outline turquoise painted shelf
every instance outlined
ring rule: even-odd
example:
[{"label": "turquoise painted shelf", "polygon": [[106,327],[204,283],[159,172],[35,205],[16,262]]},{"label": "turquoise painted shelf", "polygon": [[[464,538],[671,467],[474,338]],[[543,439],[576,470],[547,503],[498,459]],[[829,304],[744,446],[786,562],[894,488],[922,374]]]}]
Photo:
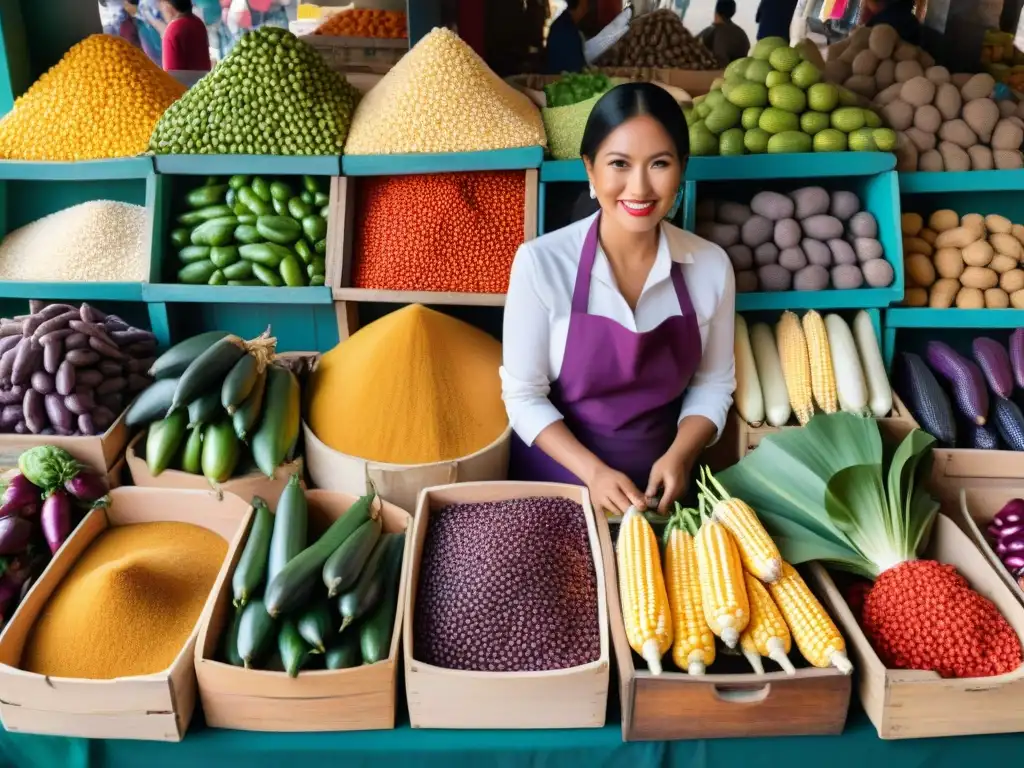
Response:
[{"label": "turquoise painted shelf", "polygon": [[994,170],[988,171],[899,173],[900,192],[904,194],[980,192],[1002,192],[1011,191],[1024,192],[1024,170]]},{"label": "turquoise painted shelf", "polygon": [[438,154],[427,153],[421,154],[371,155],[364,156],[346,155],[342,158],[342,170],[345,176],[382,176],[483,171],[522,170],[542,167],[544,148],[538,146],[532,147],[474,152]]},{"label": "turquoise painted shelf", "polygon": [[143,179],[154,173],[154,164],[151,156],[141,156],[132,158],[71,162],[43,162],[8,160],[0,160],[0,180],[49,181],[93,181],[131,179]]},{"label": "turquoise painted shelf", "polygon": [[178,175],[199,175],[203,176],[244,174],[249,175],[311,175],[336,176],[341,174],[341,158],[337,156],[270,156],[248,155],[156,155],[154,159],[157,172],[161,174]]},{"label": "turquoise painted shelf", "polygon": [[0,298],[13,298],[88,301],[125,301],[136,302],[143,301],[144,284],[136,282],[56,282],[0,281]]},{"label": "turquoise painted shelf", "polygon": [[894,292],[893,287],[887,288],[867,288],[844,290],[802,291],[791,291],[744,293],[736,294],[736,308],[739,312],[790,309],[796,311],[813,309],[818,310],[831,310],[888,307]]},{"label": "turquoise painted shelf", "polygon": [[157,283],[143,285],[142,296],[147,302],[178,303],[302,305],[330,305],[333,301],[330,288],[325,286],[299,287],[223,286],[174,284]]},{"label": "turquoise painted shelf", "polygon": [[869,176],[895,170],[896,158],[892,153],[870,152],[836,152],[832,153],[808,153],[714,157],[690,157],[686,171],[686,181],[712,181],[778,179],[804,179],[833,177]]},{"label": "turquoise painted shelf", "polygon": [[937,329],[952,328],[999,329],[1024,327],[1024,310],[1014,309],[962,309],[952,308],[946,309],[924,308],[896,308],[886,311],[886,325],[893,328],[932,328]]},{"label": "turquoise painted shelf", "polygon": [[580,158],[572,160],[545,160],[541,166],[540,179],[541,183],[550,182],[587,182],[587,177],[584,164]]}]

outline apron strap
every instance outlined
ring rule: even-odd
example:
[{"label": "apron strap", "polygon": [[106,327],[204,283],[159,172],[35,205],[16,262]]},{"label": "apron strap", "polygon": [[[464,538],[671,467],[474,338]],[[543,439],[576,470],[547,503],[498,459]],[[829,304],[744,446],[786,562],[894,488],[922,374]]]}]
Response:
[{"label": "apron strap", "polygon": [[574,314],[587,314],[588,310],[592,269],[595,263],[598,243],[598,229],[601,215],[599,211],[587,234],[582,248],[579,266],[577,270],[575,284],[571,302],[571,309]]},{"label": "apron strap", "polygon": [[674,262],[671,271],[671,276],[681,311],[681,315],[685,317],[695,315],[695,312],[683,272],[683,267],[681,263]]}]

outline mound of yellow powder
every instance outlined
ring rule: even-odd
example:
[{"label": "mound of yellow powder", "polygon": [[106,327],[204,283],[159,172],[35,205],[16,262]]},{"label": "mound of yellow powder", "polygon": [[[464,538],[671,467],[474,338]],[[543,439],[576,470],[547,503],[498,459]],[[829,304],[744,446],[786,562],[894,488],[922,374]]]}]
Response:
[{"label": "mound of yellow powder", "polygon": [[493,443],[508,426],[507,415],[502,401],[499,374],[502,347],[491,335],[458,320],[416,304],[390,314],[363,328],[322,357],[313,376],[309,408],[310,427],[322,442],[341,453],[369,460],[397,464],[417,464],[451,460],[467,456]]},{"label": "mound of yellow powder", "polygon": [[110,528],[95,539],[54,592],[35,623],[24,649],[21,668],[47,676],[101,679],[145,675],[166,670],[182,650],[195,627],[227,553],[227,542],[214,532],[196,525],[172,522],[152,522]]},{"label": "mound of yellow powder", "polygon": [[92,35],[74,46],[16,102],[12,111],[0,121],[0,158],[42,161],[72,161],[136,156],[145,152],[155,125],[165,110],[186,91],[186,87],[158,67],[140,50],[121,38],[105,35]]},{"label": "mound of yellow powder", "polygon": [[500,79],[466,43],[450,30],[437,27],[416,44],[378,83],[362,100],[355,111],[345,149],[345,154],[356,155],[410,153],[440,153],[486,150],[546,145],[546,138],[539,110],[527,97]]}]

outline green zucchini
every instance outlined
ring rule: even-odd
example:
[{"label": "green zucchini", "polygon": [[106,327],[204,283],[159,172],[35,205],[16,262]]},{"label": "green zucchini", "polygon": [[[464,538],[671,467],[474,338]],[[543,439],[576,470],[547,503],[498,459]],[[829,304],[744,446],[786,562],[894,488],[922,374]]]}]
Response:
[{"label": "green zucchini", "polygon": [[311,242],[316,242],[326,237],[327,229],[327,222],[323,217],[313,214],[302,219],[301,227],[307,238]]},{"label": "green zucchini", "polygon": [[236,191],[236,196],[239,203],[251,213],[260,216],[272,214],[273,210],[269,202],[262,199],[249,187],[243,187]]},{"label": "green zucchini", "polygon": [[300,397],[298,381],[292,372],[280,366],[269,366],[262,420],[251,442],[252,454],[257,465],[264,474],[272,478],[277,467],[281,465],[298,437],[300,422]]},{"label": "green zucchini", "polygon": [[182,453],[181,463],[180,463],[182,471],[197,475],[201,473],[201,459],[203,439],[203,430],[202,426],[196,426],[190,428]]},{"label": "green zucchini", "polygon": [[254,214],[246,213],[237,216],[239,225],[249,225],[254,226],[258,217]]},{"label": "green zucchini", "polygon": [[272,200],[272,196],[270,186],[263,178],[257,176],[252,179],[251,187],[252,191],[263,201],[268,203]]},{"label": "green zucchini", "polygon": [[380,538],[353,587],[338,598],[338,608],[342,623],[339,631],[343,631],[355,621],[374,609],[383,597],[384,589],[384,564],[391,556],[391,551],[396,545],[401,546],[402,537],[396,534],[384,534]]},{"label": "green zucchini", "polygon": [[212,249],[208,246],[203,246],[187,245],[178,252],[178,257],[180,261],[186,264],[201,261],[209,260],[211,255]]},{"label": "green zucchini", "polygon": [[368,614],[359,631],[361,653],[363,664],[372,664],[387,658],[389,654],[397,607],[404,547],[404,534],[399,534],[390,548],[383,567],[384,593],[380,603]]},{"label": "green zucchini", "polygon": [[254,496],[252,503],[255,511],[254,518],[245,547],[236,566],[232,579],[233,603],[236,608],[244,607],[262,584],[266,575],[267,559],[273,526],[273,516],[264,500]]},{"label": "green zucchini", "polygon": [[224,199],[228,186],[218,184],[195,188],[187,193],[186,198],[187,205],[192,208],[203,208],[218,204]]},{"label": "green zucchini", "polygon": [[240,623],[242,614],[242,610],[236,610],[233,615],[231,622],[228,626],[227,630],[224,634],[222,651],[223,657],[230,665],[241,667],[245,665],[238,651],[238,636]]},{"label": "green zucchini", "polygon": [[311,652],[310,646],[300,635],[294,621],[290,619],[284,621],[278,634],[278,650],[288,675],[293,678],[297,677],[301,669],[306,663]]},{"label": "green zucchini", "polygon": [[203,474],[212,484],[221,483],[231,478],[238,463],[241,451],[241,444],[234,431],[230,418],[225,418],[220,421],[210,424],[204,432],[201,464]]},{"label": "green zucchini", "polygon": [[169,379],[179,377],[195,359],[217,342],[226,337],[229,333],[222,331],[209,331],[187,339],[170,348],[155,361],[149,371],[149,375],[157,379]]},{"label": "green zucchini", "polygon": [[175,228],[170,235],[170,239],[173,246],[180,249],[189,245],[191,241],[190,238],[191,230],[187,228]]},{"label": "green zucchini", "polygon": [[204,222],[193,230],[190,237],[193,245],[218,246],[228,245],[231,241],[238,224],[236,216],[232,215],[217,218]]},{"label": "green zucchini", "polygon": [[242,222],[240,217],[240,224],[236,228],[234,232],[234,239],[238,242],[244,245],[256,244],[262,241],[262,237],[257,230],[254,224]]},{"label": "green zucchini", "polygon": [[274,199],[271,204],[274,211],[278,216],[288,216],[288,209],[287,202]]},{"label": "green zucchini", "polygon": [[242,258],[254,263],[259,263],[272,268],[277,268],[280,263],[282,256],[280,252],[270,247],[270,244],[262,243],[245,244],[239,248],[239,252]]},{"label": "green zucchini", "polygon": [[253,262],[253,273],[263,284],[272,287],[279,287],[284,284],[278,272],[258,262]]},{"label": "green zucchini", "polygon": [[177,277],[179,282],[187,284],[205,284],[218,269],[216,265],[210,260],[202,260],[189,263],[177,272]]},{"label": "green zucchini", "polygon": [[225,204],[233,211],[235,206],[237,202],[237,196],[236,191],[229,186],[225,196]]},{"label": "green zucchini", "polygon": [[258,373],[257,378],[249,395],[243,403],[237,408],[232,416],[233,425],[236,433],[240,440],[247,441],[259,419],[262,412],[267,376],[267,370]]},{"label": "green zucchini", "polygon": [[222,270],[218,269],[209,277],[208,285],[218,286],[219,285],[227,285],[227,279]]},{"label": "green zucchini", "polygon": [[152,476],[157,476],[170,466],[172,462],[177,455],[184,439],[187,426],[187,412],[183,409],[171,410],[168,417],[150,424],[146,444],[146,460],[148,468]]},{"label": "green zucchini", "polygon": [[303,178],[303,185],[306,192],[314,195],[321,191],[319,182],[316,177],[305,175]]},{"label": "green zucchini", "polygon": [[329,197],[326,193],[318,192],[314,196],[314,205],[321,208],[329,204]]},{"label": "green zucchini", "polygon": [[203,393],[221,387],[224,378],[230,370],[246,352],[242,346],[242,340],[235,336],[228,335],[215,342],[191,362],[186,370],[180,376],[172,407],[177,407],[190,402]]},{"label": "green zucchini", "polygon": [[272,199],[286,202],[291,198],[293,193],[288,185],[281,181],[274,181],[270,186],[270,191]]},{"label": "green zucchini", "polygon": [[314,205],[315,199],[314,193],[307,191],[303,191],[300,196],[301,201],[310,206]]},{"label": "green zucchini", "polygon": [[321,286],[325,285],[325,275],[318,275],[314,274],[310,279],[309,286]]},{"label": "green zucchini", "polygon": [[239,261],[239,252],[237,246],[216,246],[211,249],[210,255],[210,259],[218,268],[222,269],[231,265]]},{"label": "green zucchini", "polygon": [[251,263],[243,259],[223,268],[224,275],[230,280],[250,279],[252,275],[252,268]]},{"label": "green zucchini", "polygon": [[334,597],[354,585],[381,534],[382,528],[380,519],[373,519],[364,523],[335,550],[324,564],[322,571],[323,581],[328,590],[329,597]]},{"label": "green zucchini", "polygon": [[301,224],[288,216],[278,215],[276,216],[261,216],[257,219],[256,228],[267,241],[283,245],[289,245],[300,239],[303,229]]},{"label": "green zucchini", "polygon": [[220,403],[219,392],[211,391],[203,394],[188,404],[189,428],[208,424],[224,416]]},{"label": "green zucchini", "polygon": [[314,251],[317,255],[326,256],[327,246],[326,238],[319,240],[314,244]]},{"label": "green zucchini", "polygon": [[225,377],[221,390],[220,401],[225,410],[230,414],[234,413],[238,406],[242,404],[250,393],[258,375],[257,369],[258,365],[256,358],[251,354],[244,354]]},{"label": "green zucchini", "polygon": [[164,418],[170,408],[174,391],[177,386],[177,379],[159,379],[152,384],[139,394],[132,403],[127,412],[125,418],[126,424],[131,427],[147,424],[155,420]]},{"label": "green zucchini", "polygon": [[323,654],[326,649],[326,639],[332,635],[332,621],[330,607],[326,602],[318,601],[301,613],[297,621],[297,628],[300,635],[313,648],[312,653]]},{"label": "green zucchini", "polygon": [[232,206],[228,204],[217,204],[188,212],[179,216],[177,221],[184,226],[193,227],[207,221],[217,218],[234,215],[234,211]]},{"label": "green zucchini", "polygon": [[307,284],[306,277],[297,257],[291,254],[282,260],[279,269],[282,278],[285,284],[290,287],[302,287]]},{"label": "green zucchini", "polygon": [[312,590],[324,564],[330,555],[361,525],[377,513],[372,507],[374,495],[370,494],[358,499],[344,515],[336,520],[318,540],[289,561],[284,568],[268,585],[266,592],[267,609],[275,616],[298,609]]},{"label": "green zucchini", "polygon": [[245,175],[235,175],[229,178],[228,184],[230,188],[236,192],[243,187],[249,184],[249,177]]},{"label": "green zucchini", "polygon": [[246,668],[251,668],[263,658],[271,646],[271,642],[274,636],[275,621],[267,612],[264,602],[259,600],[252,600],[242,610],[239,626],[237,650],[238,654]]},{"label": "green zucchini", "polygon": [[304,264],[308,265],[313,262],[314,256],[310,246],[304,240],[298,240],[294,246],[294,250]]},{"label": "green zucchini", "polygon": [[304,202],[302,201],[300,197],[294,197],[288,201],[288,213],[291,217],[300,221],[306,216],[310,215],[312,212],[312,208]]},{"label": "green zucchini", "polygon": [[330,670],[348,669],[358,666],[360,662],[359,645],[354,634],[349,633],[335,640],[333,645],[327,649],[325,656],[326,668]]},{"label": "green zucchini", "polygon": [[262,287],[263,283],[259,280],[249,278],[251,279],[228,279],[228,286],[235,286]]},{"label": "green zucchini", "polygon": [[303,551],[307,544],[308,526],[308,508],[298,472],[290,478],[278,501],[269,552],[267,580],[269,585],[281,573],[290,561]]}]

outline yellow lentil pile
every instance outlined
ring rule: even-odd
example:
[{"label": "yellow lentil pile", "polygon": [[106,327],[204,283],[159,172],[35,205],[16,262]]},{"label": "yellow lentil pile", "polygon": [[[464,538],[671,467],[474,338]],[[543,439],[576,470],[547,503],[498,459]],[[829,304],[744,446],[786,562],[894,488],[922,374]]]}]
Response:
[{"label": "yellow lentil pile", "polygon": [[193,632],[226,555],[228,543],[216,533],[196,525],[174,522],[154,522],[111,527],[95,539],[61,582],[38,617],[22,653],[21,668],[47,676],[104,679],[152,674],[168,669]]},{"label": "yellow lentil pile", "polygon": [[504,82],[452,30],[436,28],[413,47],[398,63],[361,101],[354,115],[344,153],[352,155],[460,152],[545,145],[546,139],[539,110],[527,97]]},{"label": "yellow lentil pile", "polygon": [[309,416],[311,429],[322,442],[341,453],[369,460],[406,465],[453,460],[467,456],[492,444],[507,427],[508,421],[502,400],[499,373],[502,346],[493,337],[459,320],[418,305],[408,306],[369,324],[321,358],[312,380]]},{"label": "yellow lentil pile", "polygon": [[14,108],[0,123],[0,158],[43,161],[72,161],[135,156],[145,152],[153,129],[163,112],[186,91],[185,87],[150,61],[142,51],[121,38],[105,35],[92,35],[74,46],[15,103]]}]

